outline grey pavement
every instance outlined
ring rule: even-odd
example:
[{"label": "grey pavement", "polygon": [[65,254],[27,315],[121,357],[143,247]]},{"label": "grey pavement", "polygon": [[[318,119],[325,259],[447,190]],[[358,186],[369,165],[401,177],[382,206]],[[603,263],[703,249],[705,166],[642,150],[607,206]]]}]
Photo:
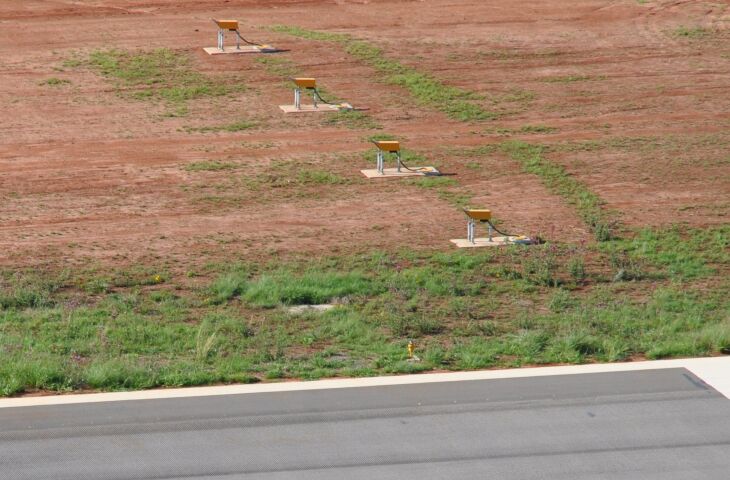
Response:
[{"label": "grey pavement", "polygon": [[659,370],[339,389],[0,409],[0,479],[95,479],[348,479],[637,479],[730,479],[730,402],[684,368]]}]

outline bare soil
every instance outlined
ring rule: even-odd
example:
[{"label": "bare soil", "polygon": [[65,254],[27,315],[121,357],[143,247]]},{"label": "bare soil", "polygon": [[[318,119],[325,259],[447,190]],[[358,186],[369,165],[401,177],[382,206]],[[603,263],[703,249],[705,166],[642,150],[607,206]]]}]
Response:
[{"label": "bare soil", "polygon": [[[365,181],[358,171],[375,163],[364,160],[368,135],[390,132],[452,174],[474,205],[490,207],[506,228],[564,241],[585,241],[590,235],[571,207],[500,153],[471,159],[449,154],[452,149],[498,143],[510,138],[561,146],[549,155],[600,194],[628,225],[664,225],[683,221],[698,226],[727,222],[730,187],[730,35],[730,2],[567,0],[508,2],[498,0],[366,1],[229,1],[27,0],[0,2],[0,264],[15,267],[40,264],[129,263],[152,258],[191,263],[200,258],[264,257],[277,255],[342,253],[399,247],[452,249],[449,239],[465,235],[464,215],[435,192],[403,181]],[[190,53],[194,69],[217,78],[241,76],[248,89],[232,98],[192,100],[187,117],[166,118],[164,105],[119,96],[112,82],[85,68],[64,67],[65,60],[101,49],[141,50],[163,47]],[[249,37],[291,50],[281,54],[340,98],[371,109],[367,113],[384,126],[383,132],[324,125],[321,117],[285,117],[277,105],[291,102],[292,92],[251,55],[209,56],[201,49],[216,42],[211,17],[238,18]],[[377,72],[347,55],[338,45],[295,38],[259,29],[276,23],[351,34],[382,46],[387,54],[447,82],[482,94],[484,107],[501,115],[494,121],[462,124],[430,109],[417,106],[401,88],[382,83]],[[271,165],[288,161],[339,174],[345,185],[298,185],[251,190],[250,180],[265,175]],[[243,119],[255,120],[257,128],[240,132],[191,133],[186,127],[215,126]],[[185,170],[189,163],[212,160],[235,162],[237,169],[211,172]],[[707,35],[678,36],[679,27],[703,28]],[[40,83],[52,77],[71,82],[54,86]],[[546,126],[551,130],[532,133],[525,126]]]}]

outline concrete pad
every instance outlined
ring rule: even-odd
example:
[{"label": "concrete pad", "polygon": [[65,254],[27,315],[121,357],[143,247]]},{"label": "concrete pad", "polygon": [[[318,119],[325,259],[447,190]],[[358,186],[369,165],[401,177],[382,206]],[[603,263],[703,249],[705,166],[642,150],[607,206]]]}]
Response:
[{"label": "concrete pad", "polygon": [[466,239],[451,239],[450,242],[454,243],[459,248],[493,247],[498,246],[512,245],[512,242],[518,238],[515,236],[511,237],[493,236],[491,243],[488,238],[475,238],[475,243],[471,243]]},{"label": "concrete pad", "polygon": [[335,105],[321,104],[316,108],[312,105],[302,105],[300,109],[298,109],[293,105],[280,105],[279,107],[286,113],[317,113],[338,111],[340,110],[339,106]]},{"label": "concrete pad", "polygon": [[336,305],[332,304],[319,304],[315,305],[297,305],[288,307],[287,310],[289,313],[296,314],[300,314],[310,312],[323,312],[335,308]]},{"label": "concrete pad", "polygon": [[396,168],[385,168],[383,175],[376,169],[366,169],[360,171],[368,178],[386,178],[403,177],[426,176],[438,176],[439,174],[438,170],[434,167],[411,167],[412,170],[417,170],[422,169],[425,171],[411,171],[403,169],[399,173]]},{"label": "concrete pad", "polygon": [[234,46],[225,46],[223,52],[216,47],[205,47],[204,51],[210,55],[233,54],[258,53],[271,53],[279,51],[273,48],[264,48],[256,46],[244,45],[238,49]]}]

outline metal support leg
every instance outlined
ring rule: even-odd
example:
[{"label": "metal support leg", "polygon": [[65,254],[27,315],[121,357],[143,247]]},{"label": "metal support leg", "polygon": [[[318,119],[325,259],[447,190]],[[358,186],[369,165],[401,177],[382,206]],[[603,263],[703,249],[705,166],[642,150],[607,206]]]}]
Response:
[{"label": "metal support leg", "polygon": [[397,153],[396,151],[397,167],[397,172],[401,173],[401,154],[399,150]]},{"label": "metal support leg", "polygon": [[378,149],[377,154],[377,170],[380,174],[384,174],[384,155],[382,151]]},{"label": "metal support leg", "polygon": [[218,29],[218,36],[217,41],[219,50],[224,51],[224,33],[222,29]]},{"label": "metal support leg", "polygon": [[297,110],[301,110],[301,92],[300,88],[295,88],[294,93],[294,105]]},{"label": "metal support leg", "polygon": [[240,37],[237,31],[236,32],[236,46],[237,50],[240,50]]},{"label": "metal support leg", "polygon": [[314,90],[312,90],[313,105],[315,109],[318,108],[317,99],[317,92]]},{"label": "metal support leg", "polygon": [[474,244],[475,242],[475,224],[474,220],[470,218],[469,220],[468,218],[467,231],[467,239],[470,243]]},{"label": "metal support leg", "polygon": [[492,242],[492,228],[491,224],[488,224],[488,238],[489,242]]}]

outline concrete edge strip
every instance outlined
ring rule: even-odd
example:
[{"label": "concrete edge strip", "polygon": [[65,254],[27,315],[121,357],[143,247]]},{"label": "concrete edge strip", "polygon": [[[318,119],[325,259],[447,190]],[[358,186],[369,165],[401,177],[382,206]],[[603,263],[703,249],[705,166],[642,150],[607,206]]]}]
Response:
[{"label": "concrete edge strip", "polygon": [[443,382],[519,378],[596,373],[621,372],[676,368],[685,368],[730,400],[730,357],[697,358],[600,364],[596,364],[474,371],[361,378],[331,379],[306,382],[289,382],[164,389],[122,392],[60,395],[0,399],[0,408],[60,405],[121,401],[183,398],[243,394],[302,391],[313,390],[419,384]]}]

